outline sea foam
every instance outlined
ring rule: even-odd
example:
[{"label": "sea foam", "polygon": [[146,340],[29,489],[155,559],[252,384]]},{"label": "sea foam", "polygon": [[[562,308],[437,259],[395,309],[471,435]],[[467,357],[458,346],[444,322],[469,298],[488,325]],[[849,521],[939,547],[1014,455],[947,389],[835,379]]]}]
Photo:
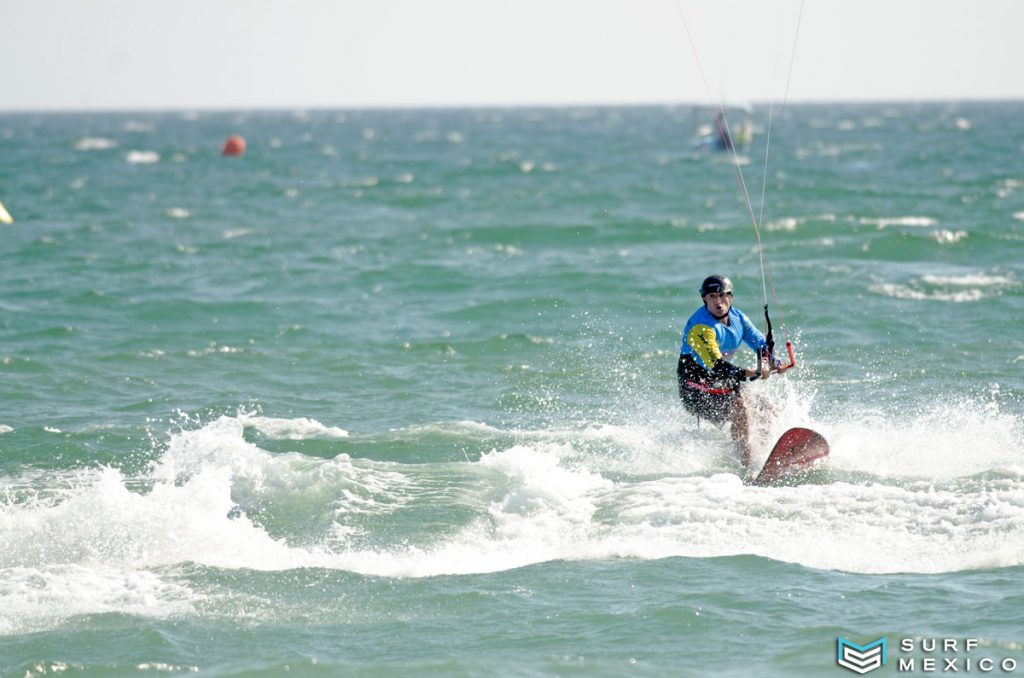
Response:
[{"label": "sea foam", "polygon": [[[933,573],[1024,565],[1024,437],[1019,416],[992,403],[964,407],[955,403],[899,413],[885,413],[852,405],[813,416],[813,395],[782,379],[758,387],[777,402],[778,419],[758,441],[754,462],[760,464],[779,429],[802,424],[822,431],[833,451],[824,468],[805,480],[778,487],[745,485],[725,431],[638,408],[639,420],[517,431],[464,423],[452,429],[462,436],[512,440],[464,462],[413,464],[367,460],[341,453],[330,460],[294,452],[272,453],[244,439],[245,427],[262,427],[274,434],[332,436],[330,429],[307,421],[227,415],[172,435],[145,474],[133,478],[111,467],[64,470],[47,491],[0,487],[0,633],[45,628],[75,614],[111,612],[157,616],[190,614],[207,594],[177,574],[188,565],[227,570],[335,569],[376,576],[417,577],[502,571],[547,561],[621,558],[712,557],[752,554],[815,568],[864,573],[907,572]],[[409,429],[410,443],[425,431]]]}]

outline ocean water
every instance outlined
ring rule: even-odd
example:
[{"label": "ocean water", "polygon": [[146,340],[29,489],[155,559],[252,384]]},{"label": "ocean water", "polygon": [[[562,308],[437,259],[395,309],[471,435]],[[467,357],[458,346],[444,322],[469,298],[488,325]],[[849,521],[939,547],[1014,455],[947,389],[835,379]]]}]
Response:
[{"label": "ocean water", "polygon": [[[0,197],[16,221],[0,231],[0,675],[417,676],[844,676],[835,662],[837,640],[889,639],[887,674],[898,673],[900,658],[994,659],[998,675],[1024,671],[1024,103],[796,105],[775,113],[765,177],[766,107],[753,113],[760,132],[736,160],[691,144],[703,116],[688,107],[0,115]],[[760,322],[763,291],[758,243],[736,183],[739,167],[759,219],[776,334],[795,343],[799,367],[747,390],[774,418],[758,431],[754,457],[761,462],[778,432],[798,424],[821,431],[833,447],[826,465],[778,488],[746,486],[726,431],[696,422],[678,404],[674,372],[681,326],[700,302],[696,289],[704,275],[723,271],[736,283],[736,304]],[[935,639],[978,639],[972,651],[928,651],[919,643]],[[249,140],[244,158],[221,158],[218,147],[234,132]]]}]

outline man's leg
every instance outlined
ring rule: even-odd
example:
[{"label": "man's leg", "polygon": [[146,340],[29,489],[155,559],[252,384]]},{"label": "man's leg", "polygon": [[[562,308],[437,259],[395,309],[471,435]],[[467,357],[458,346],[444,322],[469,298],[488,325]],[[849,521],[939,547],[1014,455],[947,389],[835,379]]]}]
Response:
[{"label": "man's leg", "polygon": [[731,435],[734,445],[739,454],[745,472],[749,469],[751,455],[747,412],[745,403],[741,395],[737,394],[733,399],[730,411]]}]

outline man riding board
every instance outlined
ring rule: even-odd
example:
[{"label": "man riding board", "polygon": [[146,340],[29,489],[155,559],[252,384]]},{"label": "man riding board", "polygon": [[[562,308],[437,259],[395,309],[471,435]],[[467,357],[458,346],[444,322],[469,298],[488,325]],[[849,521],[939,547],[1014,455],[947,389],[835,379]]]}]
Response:
[{"label": "man riding board", "polygon": [[[733,285],[728,277],[713,274],[703,281],[699,292],[705,304],[692,314],[684,327],[677,370],[680,399],[687,410],[699,418],[721,425],[728,421],[731,425],[731,436],[746,472],[750,463],[750,441],[747,408],[740,389],[741,382],[758,378],[767,379],[771,371],[782,372],[787,367],[769,354],[768,344],[764,335],[755,327],[744,313],[733,307]],[[759,356],[757,371],[735,366],[730,360],[743,342]]]}]

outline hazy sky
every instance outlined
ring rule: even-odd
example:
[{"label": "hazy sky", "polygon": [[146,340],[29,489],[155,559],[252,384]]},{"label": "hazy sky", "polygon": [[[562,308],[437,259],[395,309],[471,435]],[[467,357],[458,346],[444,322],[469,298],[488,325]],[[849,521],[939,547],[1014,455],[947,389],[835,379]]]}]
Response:
[{"label": "hazy sky", "polygon": [[[0,0],[0,110],[278,108],[526,104],[708,102],[710,98],[749,101],[783,100],[801,0]],[[805,0],[788,101],[1024,98],[1024,0]],[[696,58],[687,36],[687,25],[696,45]],[[698,59],[712,94],[702,83]]]}]

